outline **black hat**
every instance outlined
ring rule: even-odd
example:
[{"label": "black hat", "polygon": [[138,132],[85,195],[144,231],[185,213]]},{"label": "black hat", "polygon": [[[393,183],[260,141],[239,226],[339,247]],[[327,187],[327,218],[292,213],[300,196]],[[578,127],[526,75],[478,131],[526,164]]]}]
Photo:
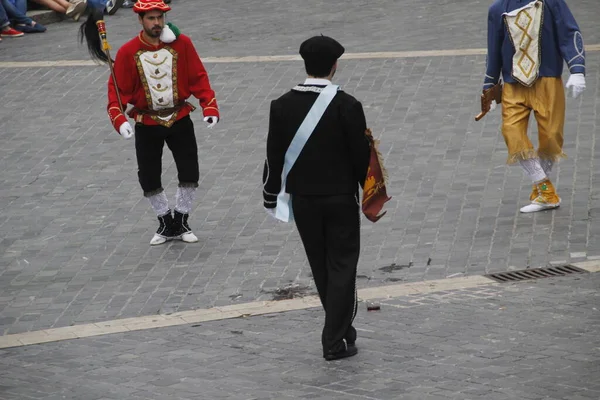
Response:
[{"label": "black hat", "polygon": [[337,60],[343,54],[345,50],[343,46],[333,38],[321,35],[322,36],[315,36],[303,42],[300,47],[300,54],[304,60],[319,58],[325,58]]},{"label": "black hat", "polygon": [[326,76],[335,62],[342,56],[345,50],[343,46],[333,38],[321,35],[322,36],[315,36],[305,41],[301,44],[299,52],[305,63],[308,73],[312,75],[311,71],[318,71],[320,76]]}]

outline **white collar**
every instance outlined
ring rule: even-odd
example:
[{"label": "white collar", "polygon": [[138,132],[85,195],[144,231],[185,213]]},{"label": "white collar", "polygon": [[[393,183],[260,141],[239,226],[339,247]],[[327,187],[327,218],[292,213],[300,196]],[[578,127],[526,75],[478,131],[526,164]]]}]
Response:
[{"label": "white collar", "polygon": [[323,86],[331,85],[332,83],[330,80],[322,78],[307,78],[304,83],[304,85],[312,85]]}]

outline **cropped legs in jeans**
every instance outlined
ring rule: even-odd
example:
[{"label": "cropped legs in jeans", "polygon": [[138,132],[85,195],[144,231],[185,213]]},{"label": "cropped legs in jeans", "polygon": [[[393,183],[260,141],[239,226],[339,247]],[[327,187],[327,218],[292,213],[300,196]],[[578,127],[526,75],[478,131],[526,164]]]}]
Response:
[{"label": "cropped legs in jeans", "polygon": [[6,0],[0,0],[0,2],[6,12],[8,18],[13,24],[28,25],[32,25],[33,21],[31,18],[26,16],[27,9],[27,5],[26,0],[16,0],[16,4],[13,5],[10,1]]},{"label": "cropped legs in jeans", "polygon": [[0,3],[0,29],[3,29],[9,26],[10,25],[8,17],[6,12],[2,5]]}]

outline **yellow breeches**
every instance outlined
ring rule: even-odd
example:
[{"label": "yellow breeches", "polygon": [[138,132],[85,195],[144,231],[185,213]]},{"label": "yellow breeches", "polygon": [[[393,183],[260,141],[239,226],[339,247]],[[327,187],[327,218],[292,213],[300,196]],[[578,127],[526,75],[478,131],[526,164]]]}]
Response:
[{"label": "yellow breeches", "polygon": [[[505,83],[503,87],[502,100],[502,131],[508,150],[508,164],[512,164],[522,160],[536,157],[558,161],[558,159],[566,157],[562,150],[563,142],[563,133],[565,114],[565,95],[561,77],[540,77],[530,88],[517,83]],[[530,114],[533,109],[538,126],[539,138],[539,147],[536,151],[528,137],[527,131]]]}]

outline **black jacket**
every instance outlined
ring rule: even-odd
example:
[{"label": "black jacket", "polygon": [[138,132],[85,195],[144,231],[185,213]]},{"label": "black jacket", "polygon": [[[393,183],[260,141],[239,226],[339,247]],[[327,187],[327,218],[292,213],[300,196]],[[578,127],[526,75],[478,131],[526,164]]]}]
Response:
[{"label": "black jacket", "polygon": [[[370,153],[369,143],[365,136],[366,122],[362,105],[352,96],[342,91],[338,91],[298,157],[287,178],[286,193],[301,195],[325,195],[354,194],[358,192],[358,184],[363,185],[367,171]],[[265,208],[276,208],[276,197],[281,188],[281,178],[285,154],[294,136],[319,94],[315,91],[324,86],[300,85],[271,103],[267,149],[267,159],[265,163],[263,176],[264,190],[263,190]]]}]

